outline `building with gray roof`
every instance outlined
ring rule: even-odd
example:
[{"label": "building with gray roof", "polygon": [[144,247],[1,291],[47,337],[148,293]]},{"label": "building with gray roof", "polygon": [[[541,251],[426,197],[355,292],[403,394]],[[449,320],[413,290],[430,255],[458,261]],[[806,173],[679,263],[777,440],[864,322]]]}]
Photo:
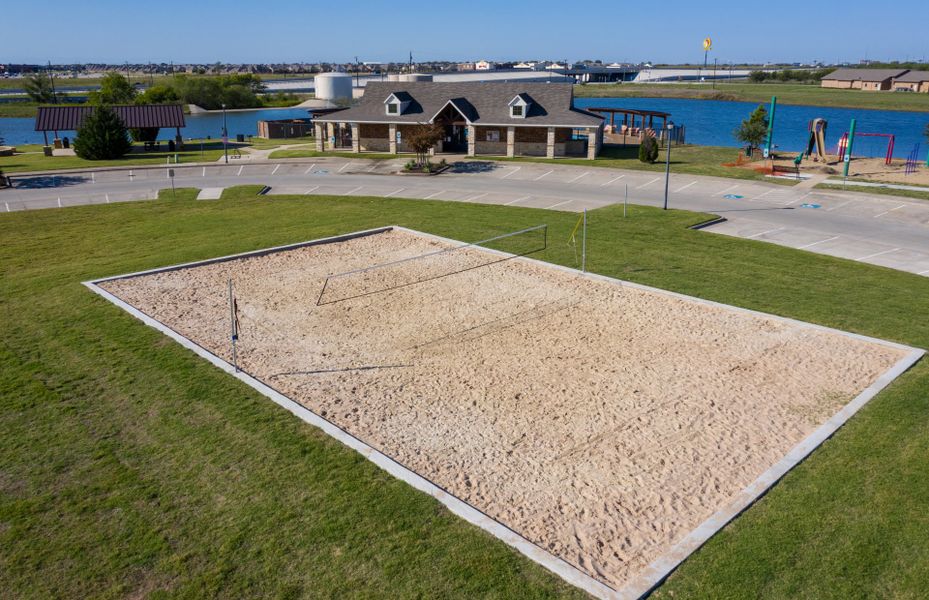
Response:
[{"label": "building with gray roof", "polygon": [[360,102],[353,107],[315,119],[317,149],[350,149],[354,152],[409,152],[403,139],[417,127],[439,123],[444,129],[444,137],[433,150],[438,153],[464,153],[468,155],[531,156],[585,156],[593,160],[602,146],[604,121],[601,116],[574,107],[573,85],[561,83],[502,83],[382,82],[368,82]]},{"label": "building with gray roof", "polygon": [[908,69],[874,69],[840,68],[821,78],[821,88],[858,89],[872,91],[889,90],[894,79],[907,73]]}]

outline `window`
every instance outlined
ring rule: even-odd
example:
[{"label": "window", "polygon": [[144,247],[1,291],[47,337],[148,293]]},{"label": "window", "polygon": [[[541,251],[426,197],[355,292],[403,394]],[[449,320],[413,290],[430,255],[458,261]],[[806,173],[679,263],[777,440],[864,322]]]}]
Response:
[{"label": "window", "polygon": [[390,114],[395,115],[399,113],[399,107],[398,103],[393,102],[387,104],[387,114]]},{"label": "window", "polygon": [[523,117],[523,106],[521,105],[515,105],[511,107],[511,116],[514,117]]}]

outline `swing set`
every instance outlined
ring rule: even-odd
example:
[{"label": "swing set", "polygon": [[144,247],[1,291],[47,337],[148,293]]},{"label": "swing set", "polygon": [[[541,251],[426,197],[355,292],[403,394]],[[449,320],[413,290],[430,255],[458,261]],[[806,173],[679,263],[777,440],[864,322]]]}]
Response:
[{"label": "swing set", "polygon": [[[869,133],[855,132],[856,138],[860,137],[881,138],[887,138],[887,145],[884,159],[885,165],[891,165],[892,161],[895,142],[895,138],[894,134],[878,133]],[[840,157],[845,156],[849,135],[846,131],[840,139],[838,143],[837,150],[835,154]]]}]

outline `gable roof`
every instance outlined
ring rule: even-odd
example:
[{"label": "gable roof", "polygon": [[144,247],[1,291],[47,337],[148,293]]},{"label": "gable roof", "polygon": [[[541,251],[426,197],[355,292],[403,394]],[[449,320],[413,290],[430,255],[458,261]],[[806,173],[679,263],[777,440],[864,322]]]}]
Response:
[{"label": "gable roof", "polygon": [[[321,122],[392,123],[429,123],[450,101],[472,125],[521,126],[597,127],[603,122],[601,116],[573,107],[573,85],[569,83],[467,82],[372,82],[368,83],[358,105],[331,116],[316,118]],[[382,103],[392,94],[397,95],[403,93],[409,94],[411,102],[402,115],[386,115]],[[518,95],[523,95],[531,105],[525,119],[514,120],[510,115],[509,104]]]},{"label": "gable roof", "polygon": [[533,103],[531,99],[526,93],[519,93],[510,101],[509,105],[513,105],[517,103],[517,100],[521,101],[521,103],[525,105]]},{"label": "gable roof", "polygon": [[929,81],[929,71],[910,71],[902,75],[894,78],[894,81],[901,82],[924,82]]},{"label": "gable roof", "polygon": [[401,91],[390,94],[385,100],[384,103],[387,103],[390,99],[392,97],[397,100],[401,102],[412,102],[412,97],[406,92]]},{"label": "gable roof", "polygon": [[[186,125],[182,106],[178,104],[168,104],[166,105],[115,105],[111,107],[122,120],[126,128],[156,128],[167,127],[182,128]],[[78,129],[86,116],[94,110],[94,106],[81,105],[39,106],[35,123],[35,131],[74,131]]]},{"label": "gable roof", "polygon": [[899,77],[908,71],[905,69],[868,69],[845,68],[836,70],[821,79],[826,80],[855,81],[882,81],[892,78]]}]

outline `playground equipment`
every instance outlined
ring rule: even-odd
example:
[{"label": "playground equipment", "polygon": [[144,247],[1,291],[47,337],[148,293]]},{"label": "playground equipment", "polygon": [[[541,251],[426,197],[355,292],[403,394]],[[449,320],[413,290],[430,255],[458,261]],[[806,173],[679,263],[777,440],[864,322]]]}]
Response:
[{"label": "playground equipment", "polygon": [[[856,137],[865,137],[876,138],[878,137],[887,138],[887,146],[885,156],[885,164],[889,166],[892,162],[895,140],[894,134],[878,133],[868,133],[858,132],[852,134]],[[847,147],[849,144],[849,132],[843,134],[838,143],[836,155],[841,156],[845,156]]]},{"label": "playground equipment", "polygon": [[826,148],[825,137],[827,126],[827,120],[820,118],[815,118],[809,122],[809,130],[810,134],[807,149],[805,154],[808,158],[812,155],[815,148],[815,155],[813,158],[814,162],[826,162]]},{"label": "playground equipment", "polygon": [[920,145],[919,143],[916,143],[913,149],[909,155],[906,162],[905,171],[905,175],[909,175],[917,171],[918,167],[918,156]]}]

